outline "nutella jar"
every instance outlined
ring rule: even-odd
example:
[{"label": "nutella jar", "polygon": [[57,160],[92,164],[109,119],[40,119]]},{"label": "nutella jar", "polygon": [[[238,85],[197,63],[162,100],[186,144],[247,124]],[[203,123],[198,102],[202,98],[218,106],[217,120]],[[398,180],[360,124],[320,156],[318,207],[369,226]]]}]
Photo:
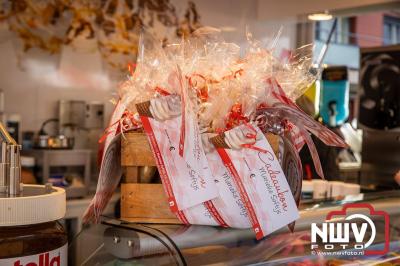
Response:
[{"label": "nutella jar", "polygon": [[37,185],[24,185],[22,192],[16,197],[5,196],[0,193],[0,266],[63,266],[67,265],[67,235],[63,227],[57,220],[63,218],[65,214],[66,202],[65,191],[61,188]]}]

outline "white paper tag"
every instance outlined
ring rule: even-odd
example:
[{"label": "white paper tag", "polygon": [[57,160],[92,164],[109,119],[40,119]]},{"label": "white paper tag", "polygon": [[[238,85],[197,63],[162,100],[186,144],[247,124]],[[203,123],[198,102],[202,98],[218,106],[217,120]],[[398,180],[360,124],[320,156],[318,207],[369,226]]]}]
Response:
[{"label": "white paper tag", "polygon": [[208,164],[212,173],[218,189],[219,195],[218,197],[212,200],[185,210],[184,213],[187,219],[190,224],[195,224],[227,227],[236,228],[251,228],[251,224],[248,217],[247,211],[243,203],[235,183],[229,171],[225,167],[221,159],[216,150],[206,153]]},{"label": "white paper tag", "polygon": [[[151,114],[146,115],[142,107],[138,106],[140,117],[142,121],[143,127],[148,137],[166,193],[171,211],[176,212],[195,206],[218,196],[217,187],[212,179],[207,166],[203,167],[203,173],[198,173],[193,166],[186,162],[183,157],[179,155],[179,144],[181,119],[180,115],[160,121],[151,117]],[[164,98],[168,100],[169,96]]]},{"label": "white paper tag", "polygon": [[[209,206],[204,203],[203,203],[187,209],[186,209],[182,211],[184,214],[189,224],[198,225],[204,225],[217,226],[221,224],[215,219],[215,218],[208,207]],[[212,201],[207,202],[208,203]]]},{"label": "white paper tag", "polygon": [[[258,128],[253,128],[257,133],[257,141],[252,145],[258,149],[246,148],[236,148],[246,143],[241,141],[240,136],[246,136],[247,127],[243,125],[226,132],[224,136],[225,146],[228,144],[236,149],[225,147],[217,147],[217,150],[224,164],[229,171],[234,180],[239,192],[243,203],[246,208],[252,226],[256,234],[256,238],[259,239],[288,224],[299,218],[299,213],[294,199],[280,165],[273,151],[266,138]],[[235,129],[234,135],[228,133]],[[235,136],[227,140],[226,136]],[[218,137],[221,142],[221,136]]]},{"label": "white paper tag", "polygon": [[[220,193],[218,197],[187,209],[183,211],[185,217],[186,217],[189,224],[220,226],[226,227],[228,226],[215,205],[215,201],[220,198]],[[208,161],[203,161],[203,167],[207,169],[211,178],[213,178],[211,171],[208,167]],[[214,181],[219,192],[218,184]],[[222,166],[224,169],[224,165],[219,165]],[[220,161],[219,157],[218,158]]]},{"label": "white paper tag", "polygon": [[225,222],[229,227],[236,228],[250,228],[251,226],[247,212],[239,192],[231,174],[226,167],[216,151],[215,150],[205,156],[207,157],[210,169],[215,179],[218,189],[219,193],[219,197],[213,200],[212,201],[215,207],[218,211],[220,215]]},{"label": "white paper tag", "polygon": [[186,113],[182,122],[184,123],[184,127],[181,128],[181,133],[179,143],[179,153],[185,160],[197,173],[207,172],[203,174],[210,175],[209,171],[203,169],[205,165],[206,160],[199,131],[198,126],[196,122],[192,113],[186,110]]}]

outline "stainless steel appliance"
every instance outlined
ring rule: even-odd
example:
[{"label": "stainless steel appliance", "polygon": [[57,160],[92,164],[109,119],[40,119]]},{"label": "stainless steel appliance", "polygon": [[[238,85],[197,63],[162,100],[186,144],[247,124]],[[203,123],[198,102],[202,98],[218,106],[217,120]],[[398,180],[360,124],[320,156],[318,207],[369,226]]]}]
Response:
[{"label": "stainless steel appliance", "polygon": [[86,103],[86,107],[84,123],[83,127],[86,129],[96,129],[101,128],[101,130],[104,126],[104,104],[99,102],[88,102],[90,103]]},{"label": "stainless steel appliance", "polygon": [[20,145],[10,136],[8,132],[5,128],[1,122],[0,125],[0,143],[1,147],[0,170],[0,193],[1,193],[13,196],[17,196],[20,194],[21,180]]},{"label": "stainless steel appliance", "polygon": [[64,136],[64,135],[53,136],[45,135],[39,135],[37,139],[37,142],[35,148],[44,149],[72,149],[74,145],[74,138]]},{"label": "stainless steel appliance", "polygon": [[68,137],[59,133],[60,132],[57,126],[56,131],[58,132],[55,134],[49,134],[47,130],[46,131],[46,126],[51,123],[55,123],[58,127],[59,123],[59,119],[55,118],[51,118],[53,119],[49,119],[42,123],[42,125],[40,129],[37,138],[36,136],[34,147],[37,149],[72,149],[74,146],[74,138],[75,137],[71,136]]},{"label": "stainless steel appliance", "polygon": [[86,105],[85,101],[75,100],[60,100],[59,103],[59,110],[58,114],[59,118],[59,121],[60,133],[64,127],[70,127],[74,128],[77,127],[82,128],[84,124],[85,118],[85,111]]}]

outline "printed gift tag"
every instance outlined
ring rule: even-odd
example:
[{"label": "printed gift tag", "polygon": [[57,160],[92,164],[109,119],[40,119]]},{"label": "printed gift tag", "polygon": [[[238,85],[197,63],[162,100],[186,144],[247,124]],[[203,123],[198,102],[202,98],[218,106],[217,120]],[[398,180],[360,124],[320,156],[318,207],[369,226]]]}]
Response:
[{"label": "printed gift tag", "polygon": [[256,238],[259,239],[288,224],[296,220],[299,216],[297,207],[289,186],[277,158],[267,140],[261,131],[256,127],[249,125],[242,125],[237,127],[211,139],[216,148],[224,164],[229,171],[239,191],[240,196],[248,214],[252,226],[256,234]]},{"label": "printed gift tag", "polygon": [[219,197],[212,200],[212,202],[219,215],[226,225],[233,228],[250,228],[251,226],[247,212],[247,211],[233,177],[226,167],[215,149],[206,154],[207,160],[217,186],[219,194]]},{"label": "printed gift tag", "polygon": [[[197,170],[184,160],[184,159],[179,153],[179,148],[181,121],[181,104],[179,95],[172,95],[154,99],[137,105],[137,109],[145,132],[148,138],[162,181],[167,196],[171,211],[176,212],[189,208],[214,198],[218,196],[218,192],[215,184],[211,177],[206,163],[203,164],[203,168]],[[178,217],[185,222],[187,221],[180,211]]]},{"label": "printed gift tag", "polygon": [[224,165],[216,150],[215,149],[206,153],[207,160],[219,193],[218,197],[214,199],[193,207],[186,209],[182,211],[190,224],[206,225],[239,228],[250,228],[251,224],[248,217],[247,211],[245,207],[235,183],[230,173]]},{"label": "printed gift tag", "polygon": [[[219,226],[228,227],[228,226],[224,219],[221,215],[221,212],[217,210],[216,204],[218,203],[219,209],[221,209],[221,203],[220,205],[221,197],[221,192],[220,187],[216,181],[216,180],[213,181],[216,182],[216,186],[220,195],[212,200],[207,201],[192,207],[182,210],[177,213],[179,219],[185,223],[188,224]],[[226,169],[214,148],[214,155],[216,155],[219,162],[219,169]],[[201,161],[204,169],[208,170],[210,178],[212,176],[210,171],[208,169],[208,161]],[[251,227],[248,224],[247,228]]]},{"label": "printed gift tag", "polygon": [[205,225],[216,226],[220,225],[222,226],[213,214],[211,209],[216,207],[214,206],[210,206],[211,200],[206,202],[187,209],[181,211],[181,215],[184,216],[187,221],[188,224],[199,225]]},{"label": "printed gift tag", "polygon": [[250,228],[251,226],[246,210],[234,181],[231,175],[224,165],[214,146],[209,140],[210,134],[204,133],[201,137],[208,164],[217,187],[218,188],[219,196],[214,199],[184,210],[182,212],[190,224],[206,225],[239,228]]}]

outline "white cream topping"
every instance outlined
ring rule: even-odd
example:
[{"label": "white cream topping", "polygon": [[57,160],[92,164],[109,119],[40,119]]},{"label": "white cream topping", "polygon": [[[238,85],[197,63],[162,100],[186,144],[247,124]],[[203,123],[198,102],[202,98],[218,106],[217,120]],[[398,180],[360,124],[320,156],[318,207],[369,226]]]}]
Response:
[{"label": "white cream topping", "polygon": [[180,115],[181,113],[181,104],[180,97],[177,95],[172,95],[170,96],[163,97],[152,99],[150,102],[150,108],[149,108],[152,115],[156,120],[163,121],[168,120]]}]

